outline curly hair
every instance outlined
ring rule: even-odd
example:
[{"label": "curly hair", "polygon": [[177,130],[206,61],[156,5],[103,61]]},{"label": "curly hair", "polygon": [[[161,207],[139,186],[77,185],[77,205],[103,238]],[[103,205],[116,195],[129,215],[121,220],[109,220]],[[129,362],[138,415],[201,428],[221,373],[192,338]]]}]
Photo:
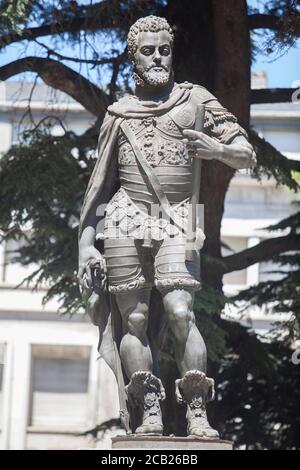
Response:
[{"label": "curly hair", "polygon": [[129,58],[133,63],[134,59],[134,56],[137,50],[137,42],[138,34],[142,32],[153,32],[168,31],[170,35],[171,41],[171,45],[173,45],[174,39],[174,33],[171,27],[165,18],[155,16],[151,15],[151,16],[144,17],[137,20],[131,27],[129,31],[128,38],[128,54]]}]

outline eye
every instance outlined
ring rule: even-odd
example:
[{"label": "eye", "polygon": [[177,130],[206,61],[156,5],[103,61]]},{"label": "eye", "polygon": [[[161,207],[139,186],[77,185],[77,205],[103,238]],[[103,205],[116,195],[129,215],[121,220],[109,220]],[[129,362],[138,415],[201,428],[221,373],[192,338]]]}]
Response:
[{"label": "eye", "polygon": [[154,52],[154,47],[148,46],[146,46],[141,48],[141,53],[144,55],[149,56],[153,54]]},{"label": "eye", "polygon": [[160,50],[161,55],[167,56],[169,55],[171,51],[170,46],[166,45],[164,46],[162,46],[162,48]]}]

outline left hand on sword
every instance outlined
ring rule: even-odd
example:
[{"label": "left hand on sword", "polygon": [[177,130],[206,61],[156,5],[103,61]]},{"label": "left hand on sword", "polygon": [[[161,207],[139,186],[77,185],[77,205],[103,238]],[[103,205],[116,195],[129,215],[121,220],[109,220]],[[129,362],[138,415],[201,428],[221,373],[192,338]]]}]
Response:
[{"label": "left hand on sword", "polygon": [[222,155],[223,149],[223,145],[207,135],[202,132],[191,130],[184,130],[183,134],[185,138],[183,141],[187,146],[188,151],[192,157],[202,159],[208,160],[217,159]]}]

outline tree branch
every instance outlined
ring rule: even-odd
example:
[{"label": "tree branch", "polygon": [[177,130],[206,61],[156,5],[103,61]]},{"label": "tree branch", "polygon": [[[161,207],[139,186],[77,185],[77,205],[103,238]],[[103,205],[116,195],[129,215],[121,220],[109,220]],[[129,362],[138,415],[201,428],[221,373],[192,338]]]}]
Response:
[{"label": "tree branch", "polygon": [[253,14],[248,16],[248,21],[249,27],[251,30],[258,29],[268,29],[276,31],[280,30],[283,26],[283,22],[281,18],[275,15],[263,14],[262,14],[256,13],[258,14]]},{"label": "tree branch", "polygon": [[282,237],[272,238],[264,241],[253,247],[232,255],[222,258],[222,273],[225,274],[245,269],[254,264],[270,260],[275,256],[288,251],[296,251],[300,250],[300,239],[299,235],[289,235]]},{"label": "tree branch", "polygon": [[[286,28],[285,16],[279,17],[275,15],[267,14],[254,14],[248,16],[248,22],[250,30],[261,29],[267,29],[275,31],[284,31]],[[299,20],[300,15],[296,12],[294,12],[293,19],[293,23],[291,31],[294,36],[300,36],[300,18]]]},{"label": "tree branch", "polygon": [[[292,102],[293,94],[297,92],[297,89],[289,88],[275,88],[273,89],[259,89],[251,90],[251,104],[275,103],[286,102]],[[299,100],[300,98],[300,90],[299,92]]]},{"label": "tree branch", "polygon": [[96,60],[90,59],[84,59],[67,56],[61,54],[55,51],[51,48],[35,39],[34,41],[35,43],[44,48],[47,52],[48,57],[53,56],[61,60],[75,62],[73,63],[88,64],[95,65],[120,64],[126,60],[127,56],[127,46],[126,48],[123,53],[122,53],[117,56],[100,59]]},{"label": "tree branch", "polygon": [[255,131],[250,130],[249,134],[251,142],[255,150],[257,157],[257,164],[253,170],[253,176],[259,180],[261,180],[262,176],[266,176],[269,179],[274,178],[277,184],[286,186],[291,190],[298,193],[300,188],[300,186],[292,173],[293,171],[300,172],[300,161],[288,158],[279,151],[271,144],[262,137],[260,137]]},{"label": "tree branch", "polygon": [[75,12],[67,8],[61,10],[57,10],[57,20],[54,16],[53,22],[49,23],[45,23],[40,26],[26,29],[19,33],[9,33],[0,37],[0,49],[13,43],[25,40],[32,40],[39,37],[67,33],[76,33],[82,30],[89,32],[93,32],[105,29],[119,28],[127,31],[131,23],[137,19],[144,12],[146,15],[151,6],[149,0],[136,0],[136,3],[133,14],[131,9],[126,7],[126,3],[124,1],[121,8],[119,0],[104,0],[93,5],[85,5],[76,8]]},{"label": "tree branch", "polygon": [[287,159],[288,165],[291,171],[299,172],[300,174],[300,161],[298,160]]},{"label": "tree branch", "polygon": [[0,68],[0,80],[4,81],[11,77],[24,72],[34,72],[38,74],[48,86],[62,91],[69,95],[82,105],[88,111],[98,117],[100,115],[104,113],[109,103],[108,96],[100,89],[78,73],[61,63],[50,59],[34,57],[27,57],[8,64]]},{"label": "tree branch", "polygon": [[111,23],[111,15],[108,14],[109,7],[111,7],[111,2],[106,0],[98,4],[77,8],[76,14],[72,13],[70,9],[58,10],[53,22],[49,23],[45,23],[40,26],[26,29],[19,33],[9,33],[0,37],[0,48],[4,47],[12,43],[24,40],[31,40],[35,38],[50,35],[66,33],[75,33],[83,29],[94,31],[97,29],[100,18],[101,16],[103,27],[108,19]]}]

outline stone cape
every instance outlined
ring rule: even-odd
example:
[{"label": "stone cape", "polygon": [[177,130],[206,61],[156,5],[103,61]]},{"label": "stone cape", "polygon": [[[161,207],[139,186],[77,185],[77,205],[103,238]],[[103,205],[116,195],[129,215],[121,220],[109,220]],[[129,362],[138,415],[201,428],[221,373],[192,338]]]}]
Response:
[{"label": "stone cape", "polygon": [[[193,113],[196,104],[210,105],[216,121],[224,122],[226,120],[236,122],[235,118],[223,108],[219,104],[214,96],[209,93],[205,88],[187,83],[176,85],[167,100],[162,102],[143,102],[134,97],[125,97],[109,107],[100,132],[98,147],[98,159],[87,189],[81,214],[81,224],[79,236],[88,224],[89,214],[100,205],[107,205],[119,188],[115,147],[121,123],[125,119],[131,118],[140,119],[148,117],[162,115],[181,106],[183,111],[179,115],[183,125],[193,125],[194,120]],[[122,326],[121,317],[114,296],[105,292],[94,292],[87,302],[87,311],[93,322],[99,329],[99,352],[101,356],[113,371],[117,379],[119,388],[120,408],[121,417],[128,416],[127,398],[123,386],[128,384],[128,380],[121,371],[119,352],[119,348],[122,337]],[[148,335],[151,350],[159,350],[164,338],[167,326],[167,320],[162,304],[161,294],[154,287],[151,296]],[[229,135],[224,136],[225,140],[233,139],[240,131],[238,125]],[[211,128],[213,124],[212,116],[207,116],[207,127]],[[123,419],[123,423],[129,431],[128,421]],[[158,375],[158,371],[154,369],[153,373]],[[131,422],[133,429],[135,424]]]}]

